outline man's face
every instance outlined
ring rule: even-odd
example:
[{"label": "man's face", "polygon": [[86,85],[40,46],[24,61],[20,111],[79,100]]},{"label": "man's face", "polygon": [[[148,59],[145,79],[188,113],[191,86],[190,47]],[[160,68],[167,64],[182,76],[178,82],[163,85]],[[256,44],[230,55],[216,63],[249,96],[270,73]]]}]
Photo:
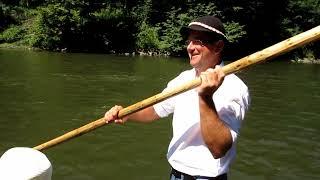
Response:
[{"label": "man's face", "polygon": [[[210,37],[206,34],[202,32],[198,31],[191,31],[188,37],[189,42],[187,45],[187,50],[190,60],[190,65],[197,69],[197,70],[201,72],[211,67],[214,67],[220,60],[220,53],[221,49],[219,49],[219,42],[221,45],[221,41],[215,42],[208,42],[209,39],[210,41]],[[223,43],[222,46],[223,48]]]}]

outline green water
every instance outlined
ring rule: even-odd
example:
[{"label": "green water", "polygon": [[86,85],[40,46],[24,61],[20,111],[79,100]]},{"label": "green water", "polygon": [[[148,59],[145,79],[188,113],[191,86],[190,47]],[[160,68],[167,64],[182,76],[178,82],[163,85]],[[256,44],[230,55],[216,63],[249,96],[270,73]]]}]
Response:
[{"label": "green water", "polygon": [[[101,118],[107,110],[115,104],[127,106],[160,92],[166,85],[167,81],[174,77],[181,71],[189,68],[188,63],[183,59],[148,57],[131,57],[90,54],[67,54],[5,50],[0,50],[0,154],[12,147],[22,146],[33,147],[97,119]],[[291,64],[286,62],[273,62],[255,66],[237,74],[249,85],[252,98],[252,104],[245,121],[239,138],[237,159],[231,167],[230,179],[250,179],[254,180],[283,179],[320,179],[320,121],[319,109],[320,99],[320,65]],[[85,135],[51,148],[44,152],[53,164],[53,180],[62,180],[139,179],[157,180],[168,179],[169,168],[165,156],[172,132],[170,118],[147,124],[128,123],[124,126],[116,125],[108,125]]]}]

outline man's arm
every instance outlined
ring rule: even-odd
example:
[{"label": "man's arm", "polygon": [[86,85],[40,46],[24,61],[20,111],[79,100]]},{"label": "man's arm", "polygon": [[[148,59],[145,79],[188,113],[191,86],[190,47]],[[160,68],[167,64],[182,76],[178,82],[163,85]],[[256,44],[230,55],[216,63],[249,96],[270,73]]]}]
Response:
[{"label": "man's arm", "polygon": [[149,106],[151,107],[148,107],[142,110],[132,114],[127,117],[130,121],[138,122],[147,123],[151,122],[160,118],[157,114],[153,107],[154,106]]},{"label": "man's arm", "polygon": [[227,126],[219,117],[216,111],[214,103],[212,100],[212,96],[204,97],[199,95],[200,120],[201,118],[200,123],[202,135],[205,143],[212,154],[216,159],[219,158],[223,157],[227,151],[231,148],[232,144],[232,137],[230,131],[230,130]]},{"label": "man's arm", "polygon": [[220,158],[225,155],[226,152],[231,148],[232,144],[232,137],[230,131],[228,127],[219,117],[215,108],[214,101],[213,103],[212,97],[213,93],[219,88],[223,81],[225,75],[220,67],[213,69],[209,69],[201,74],[202,83],[198,89],[199,98],[200,120],[201,134],[202,132],[203,139],[214,158]]},{"label": "man's arm", "polygon": [[138,122],[148,123],[160,118],[155,111],[153,107],[153,106],[148,107],[144,109],[134,113],[130,115],[126,116],[121,119],[118,118],[118,114],[121,109],[123,109],[123,107],[116,105],[107,112],[105,113],[105,117],[106,123],[110,122],[111,121],[115,121],[115,123],[119,123],[122,124],[129,120],[129,121]]}]

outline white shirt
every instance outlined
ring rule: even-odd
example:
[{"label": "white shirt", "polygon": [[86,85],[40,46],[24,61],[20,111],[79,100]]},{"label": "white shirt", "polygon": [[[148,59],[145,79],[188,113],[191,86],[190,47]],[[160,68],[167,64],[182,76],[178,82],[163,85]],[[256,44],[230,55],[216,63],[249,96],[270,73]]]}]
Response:
[{"label": "white shirt", "polygon": [[[172,121],[173,131],[173,136],[168,149],[167,158],[171,166],[177,170],[193,176],[199,175],[204,176],[215,177],[228,171],[230,163],[234,158],[236,153],[235,144],[241,125],[242,120],[244,119],[245,113],[249,106],[249,93],[247,87],[236,75],[232,74],[226,76],[222,84],[213,95],[213,100],[219,116],[228,126],[233,140],[233,144],[231,148],[224,157],[217,159],[214,158],[203,140],[201,133],[200,122],[199,102],[197,90],[193,89],[168,99],[155,105],[154,108],[157,114],[161,117],[165,117],[174,112]],[[195,68],[184,72],[169,82],[165,91],[192,80],[196,78],[196,73]]]}]

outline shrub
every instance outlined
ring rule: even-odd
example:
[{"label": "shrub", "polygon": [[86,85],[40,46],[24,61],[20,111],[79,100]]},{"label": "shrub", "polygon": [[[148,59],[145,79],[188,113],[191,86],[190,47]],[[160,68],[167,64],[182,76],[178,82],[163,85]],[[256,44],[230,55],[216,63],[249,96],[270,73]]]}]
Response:
[{"label": "shrub", "polygon": [[140,32],[138,33],[136,42],[137,48],[137,49],[147,51],[151,51],[160,50],[160,42],[158,33],[159,29],[159,27],[151,27],[144,22],[143,22],[140,28]]},{"label": "shrub", "polygon": [[[120,52],[129,51],[133,50],[135,45],[135,37],[138,30],[138,24],[136,18],[130,15],[130,14],[125,8],[119,7],[115,8],[107,5],[107,7],[97,12],[93,13],[93,21],[91,25],[91,28],[90,32],[95,32],[95,38],[100,44],[102,43],[106,50],[115,50]],[[98,27],[95,29],[91,29],[95,27]]]},{"label": "shrub", "polygon": [[224,22],[224,26],[226,31],[226,35],[228,39],[229,42],[232,43],[238,43],[239,41],[243,36],[247,34],[246,31],[242,30],[244,29],[244,26],[240,25],[239,23],[233,22],[226,22],[225,24]]},{"label": "shrub", "polygon": [[[187,26],[192,20],[201,16],[210,15],[214,15],[218,17],[223,21],[225,18],[222,12],[218,10],[216,5],[211,2],[206,4],[200,3],[195,6],[194,4],[190,3],[186,10],[179,8],[173,8],[168,14],[168,19],[164,22],[159,24],[161,35],[162,45],[161,49],[167,51],[173,55],[179,55],[183,53],[185,47],[183,45],[184,41],[180,34],[180,30],[183,26]],[[238,23],[232,22],[225,22],[224,24],[226,31],[226,35],[230,42],[237,42],[247,33],[242,29],[245,28]]]},{"label": "shrub", "polygon": [[63,8],[57,4],[53,5],[49,5],[46,7],[40,8],[38,12],[38,15],[35,17],[33,26],[30,28],[30,32],[28,36],[28,42],[29,42],[31,46],[52,50],[60,46],[61,38],[63,27],[65,25],[67,17],[67,10]]},{"label": "shrub", "polygon": [[13,42],[20,40],[24,37],[25,32],[24,28],[23,30],[20,26],[11,26],[11,27],[7,29],[0,34],[0,42],[12,43]]},{"label": "shrub", "polygon": [[79,12],[73,9],[67,9],[59,3],[57,4],[51,4],[46,7],[39,8],[38,12],[34,19],[33,18],[33,23],[29,29],[27,37],[27,41],[30,45],[34,47],[38,47],[43,49],[56,50],[68,46],[68,43],[66,39],[71,34],[79,28],[80,20]]}]

